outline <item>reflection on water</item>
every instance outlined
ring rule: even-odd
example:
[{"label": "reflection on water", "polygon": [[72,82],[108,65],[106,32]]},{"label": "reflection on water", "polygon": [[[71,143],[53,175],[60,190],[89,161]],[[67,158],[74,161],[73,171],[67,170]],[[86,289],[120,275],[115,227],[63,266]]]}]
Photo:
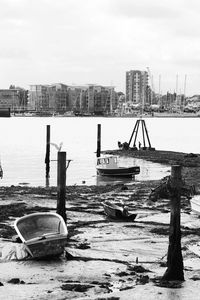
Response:
[{"label": "reflection on water", "polygon": [[133,178],[123,178],[115,177],[105,176],[97,175],[96,178],[96,185],[102,185],[111,184],[109,185],[116,184],[128,184],[136,180]]}]

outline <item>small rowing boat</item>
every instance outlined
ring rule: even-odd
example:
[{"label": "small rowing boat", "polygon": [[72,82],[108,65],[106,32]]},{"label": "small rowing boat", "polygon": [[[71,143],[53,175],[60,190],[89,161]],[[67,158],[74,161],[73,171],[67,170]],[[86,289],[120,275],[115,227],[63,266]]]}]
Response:
[{"label": "small rowing boat", "polygon": [[127,207],[123,205],[121,206],[113,203],[109,201],[105,201],[105,202],[103,205],[105,214],[112,219],[124,221],[134,221],[137,215],[138,214],[134,213],[129,212]]},{"label": "small rowing boat", "polygon": [[63,218],[57,213],[45,212],[40,212],[38,213],[33,213],[22,217],[16,220],[14,224],[14,227],[20,239],[25,246],[28,253],[34,258],[38,258],[50,256],[58,256],[62,254],[66,245],[68,232],[67,227],[65,223]]}]

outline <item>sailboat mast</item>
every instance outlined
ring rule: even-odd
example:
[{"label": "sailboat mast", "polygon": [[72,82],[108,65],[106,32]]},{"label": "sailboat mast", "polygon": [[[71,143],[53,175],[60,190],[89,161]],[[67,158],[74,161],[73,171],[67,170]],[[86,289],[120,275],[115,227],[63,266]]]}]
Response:
[{"label": "sailboat mast", "polygon": [[159,75],[159,105],[161,105],[161,75]]},{"label": "sailboat mast", "polygon": [[176,87],[175,94],[176,92],[175,103],[176,108],[177,110],[178,102],[178,73],[176,76]]},{"label": "sailboat mast", "polygon": [[187,76],[185,73],[184,86],[184,101],[183,105],[185,106],[186,102],[185,104],[186,100],[186,84]]},{"label": "sailboat mast", "polygon": [[110,103],[110,113],[112,116],[113,104],[112,106],[113,102],[112,104],[113,98],[113,88],[111,85],[111,90]]}]

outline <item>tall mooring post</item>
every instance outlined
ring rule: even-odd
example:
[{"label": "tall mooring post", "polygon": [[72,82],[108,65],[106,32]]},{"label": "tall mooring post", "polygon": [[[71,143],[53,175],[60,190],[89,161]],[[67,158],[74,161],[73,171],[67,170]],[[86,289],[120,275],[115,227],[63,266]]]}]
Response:
[{"label": "tall mooring post", "polygon": [[62,152],[58,151],[57,162],[57,210],[56,212],[63,217],[64,221],[66,222],[67,220],[65,203],[66,199],[66,152]]},{"label": "tall mooring post", "polygon": [[98,124],[97,129],[97,153],[96,151],[97,155],[95,156],[100,157],[101,153],[101,124]]},{"label": "tall mooring post", "polygon": [[169,242],[167,260],[167,269],[165,273],[162,278],[162,280],[172,281],[173,280],[179,280],[184,281],[183,265],[183,261],[181,249],[181,241],[180,218],[180,211],[181,189],[182,185],[183,187],[181,171],[181,166],[177,165],[173,165],[171,170],[170,185],[170,191],[171,195],[170,200],[171,208],[170,225]]},{"label": "tall mooring post", "polygon": [[46,178],[50,177],[49,176],[50,166],[50,125],[47,125],[46,138],[46,154],[45,158],[46,170]]}]

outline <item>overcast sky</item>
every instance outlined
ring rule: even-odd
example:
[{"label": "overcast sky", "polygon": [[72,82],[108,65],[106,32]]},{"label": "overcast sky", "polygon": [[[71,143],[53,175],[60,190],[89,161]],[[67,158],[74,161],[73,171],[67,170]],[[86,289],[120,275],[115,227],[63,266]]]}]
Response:
[{"label": "overcast sky", "polygon": [[28,89],[30,84],[49,84],[59,82],[67,84],[86,84],[91,83],[103,85],[114,85],[117,91],[125,91],[125,72],[132,69],[146,70],[149,66],[152,75],[155,91],[159,92],[159,74],[160,76],[160,89],[164,94],[167,90],[173,92],[178,86],[178,92],[184,92],[185,75],[187,75],[186,90],[186,95],[200,94],[200,0],[195,0],[0,0],[0,88],[8,88],[11,83]]}]

